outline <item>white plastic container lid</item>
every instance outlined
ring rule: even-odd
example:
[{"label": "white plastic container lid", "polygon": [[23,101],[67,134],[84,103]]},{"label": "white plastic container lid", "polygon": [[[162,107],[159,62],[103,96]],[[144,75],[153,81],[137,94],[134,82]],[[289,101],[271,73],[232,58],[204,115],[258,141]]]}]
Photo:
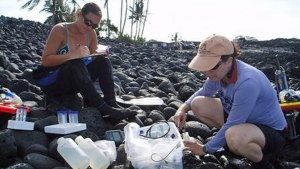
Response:
[{"label": "white plastic container lid", "polygon": [[76,137],[75,142],[78,144],[85,139],[80,135]]}]

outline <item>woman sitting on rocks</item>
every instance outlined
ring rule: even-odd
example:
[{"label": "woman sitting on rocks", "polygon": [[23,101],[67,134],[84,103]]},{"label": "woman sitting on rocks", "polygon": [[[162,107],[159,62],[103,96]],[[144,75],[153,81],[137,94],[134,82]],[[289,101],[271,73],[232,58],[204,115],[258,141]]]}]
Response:
[{"label": "woman sitting on rocks", "polygon": [[[65,95],[73,95],[79,92],[83,97],[85,104],[89,107],[94,107],[98,109],[102,115],[108,115],[115,119],[119,119],[136,116],[136,112],[133,112],[120,106],[116,103],[111,63],[107,55],[99,56],[92,58],[87,56],[96,52],[98,43],[97,36],[94,29],[97,28],[102,16],[100,7],[94,3],[86,3],[81,10],[78,11],[76,21],[71,23],[59,23],[53,27],[47,40],[42,57],[42,66],[47,69],[52,69],[50,73],[47,76],[39,78],[39,83],[44,93],[49,96],[58,97]],[[93,84],[93,83],[97,78],[98,80],[104,96],[103,98],[98,94]]]},{"label": "woman sitting on rocks", "polygon": [[[186,113],[190,110],[205,123],[212,127],[216,127],[220,129],[214,137],[203,146],[197,142],[185,142],[186,149],[197,155],[203,155],[207,153],[213,153],[227,144],[230,151],[238,155],[245,157],[253,162],[254,168],[270,168],[274,167],[269,162],[269,157],[277,153],[285,145],[284,131],[287,124],[277,98],[276,91],[272,87],[270,82],[263,72],[250,65],[236,59],[239,55],[239,50],[237,45],[221,35],[212,35],[200,44],[198,53],[191,62],[189,68],[203,72],[207,77],[203,87],[191,96],[177,111],[174,117],[175,124],[179,124],[179,129],[183,128],[187,117]],[[219,98],[214,98],[214,94],[218,94]]]}]

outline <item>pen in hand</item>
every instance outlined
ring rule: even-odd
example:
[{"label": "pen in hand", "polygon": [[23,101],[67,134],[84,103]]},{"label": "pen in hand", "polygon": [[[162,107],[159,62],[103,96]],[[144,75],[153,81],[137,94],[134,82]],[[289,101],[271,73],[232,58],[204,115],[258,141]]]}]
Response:
[{"label": "pen in hand", "polygon": [[91,55],[88,47],[84,45],[78,44],[76,46],[76,51],[78,55],[77,59],[78,58],[90,57]]}]

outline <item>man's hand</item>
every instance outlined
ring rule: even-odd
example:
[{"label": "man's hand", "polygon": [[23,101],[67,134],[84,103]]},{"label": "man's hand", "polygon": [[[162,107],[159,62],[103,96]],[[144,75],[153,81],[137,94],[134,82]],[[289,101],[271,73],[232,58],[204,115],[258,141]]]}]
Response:
[{"label": "man's hand", "polygon": [[187,116],[186,118],[186,113],[182,111],[181,112],[180,110],[176,112],[174,116],[174,120],[175,124],[178,128],[178,129],[182,130],[183,126],[184,127],[186,120]]},{"label": "man's hand", "polygon": [[203,152],[203,144],[202,146],[199,142],[195,141],[184,141],[184,145],[185,145],[184,151],[190,151],[192,154],[202,156],[206,154],[207,153]]}]

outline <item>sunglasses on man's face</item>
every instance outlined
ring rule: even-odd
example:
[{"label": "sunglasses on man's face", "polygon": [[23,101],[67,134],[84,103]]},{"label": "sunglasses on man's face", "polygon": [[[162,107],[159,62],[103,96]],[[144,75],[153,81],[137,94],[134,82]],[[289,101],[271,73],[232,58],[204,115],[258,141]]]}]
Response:
[{"label": "sunglasses on man's face", "polygon": [[219,67],[223,62],[224,61],[219,61],[217,65],[212,68],[211,70],[215,70],[219,68]]},{"label": "sunglasses on man's face", "polygon": [[83,15],[84,22],[88,27],[92,27],[92,29],[94,29],[98,27],[98,24],[95,24],[89,19],[84,16]]}]

